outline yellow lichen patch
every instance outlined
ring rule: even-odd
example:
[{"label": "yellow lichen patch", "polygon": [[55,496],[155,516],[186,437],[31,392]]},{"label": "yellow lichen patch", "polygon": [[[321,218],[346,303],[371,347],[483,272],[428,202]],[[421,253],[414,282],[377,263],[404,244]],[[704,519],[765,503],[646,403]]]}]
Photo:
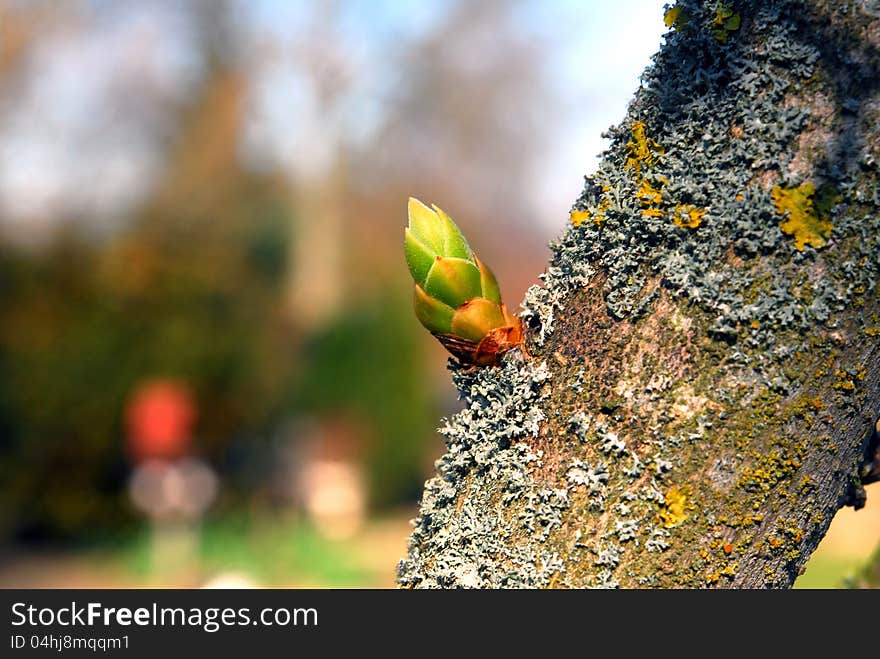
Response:
[{"label": "yellow lichen patch", "polygon": [[591,219],[591,214],[589,211],[579,210],[573,210],[570,215],[570,221],[575,227],[579,227],[582,223]]},{"label": "yellow lichen patch", "polygon": [[642,213],[643,217],[649,217],[660,218],[664,216],[664,211],[657,206],[662,203],[662,195],[661,188],[666,181],[665,177],[661,177],[655,185],[646,178],[641,179],[637,195],[643,208]]},{"label": "yellow lichen patch", "polygon": [[605,212],[606,213],[610,206],[610,201],[606,199],[602,199],[599,204],[598,212],[596,214],[592,219],[593,223],[597,225],[597,226],[601,226],[606,218]]},{"label": "yellow lichen patch", "polygon": [[833,384],[833,388],[835,389],[847,391],[853,391],[856,386],[853,380],[846,371],[840,370],[836,373],[838,380]]},{"label": "yellow lichen patch", "polygon": [[697,228],[701,225],[703,217],[706,213],[706,209],[702,209],[689,204],[685,204],[676,206],[673,216],[673,222],[676,226],[693,229]]},{"label": "yellow lichen patch", "polygon": [[590,221],[597,226],[601,226],[606,218],[605,214],[610,207],[611,203],[609,199],[603,198],[599,203],[597,208],[593,210],[580,210],[572,211],[570,218],[571,223],[576,227],[580,226],[585,222]]},{"label": "yellow lichen patch", "polygon": [[676,31],[680,30],[688,21],[688,17],[683,12],[681,6],[677,4],[668,8],[664,13],[664,24],[668,27],[674,27]]},{"label": "yellow lichen patch", "polygon": [[809,419],[817,412],[823,409],[824,405],[819,398],[813,398],[804,395],[797,398],[783,413],[786,420],[793,417],[797,417]]},{"label": "yellow lichen patch", "polygon": [[814,205],[815,185],[810,182],[806,182],[795,188],[783,188],[777,185],[773,188],[771,193],[773,202],[778,214],[786,216],[785,220],[780,224],[780,228],[785,234],[794,236],[795,246],[801,252],[806,244],[818,249],[823,247],[831,233],[833,226],[828,217],[832,203],[828,203],[825,199],[829,195],[823,195],[822,204],[818,207]]},{"label": "yellow lichen patch", "polygon": [[711,24],[712,33],[714,38],[721,43],[727,43],[729,35],[740,28],[741,20],[739,13],[733,11],[732,7],[721,4],[719,4],[716,10],[716,14]]},{"label": "yellow lichen patch", "polygon": [[780,482],[789,480],[801,464],[799,458],[790,458],[778,450],[768,454],[764,453],[753,452],[752,456],[757,462],[756,466],[744,468],[737,484],[747,491],[756,492],[769,492]]},{"label": "yellow lichen patch", "polygon": [[664,150],[659,143],[652,139],[647,137],[645,130],[645,125],[642,121],[637,121],[632,124],[632,137],[625,147],[627,156],[625,163],[625,168],[634,170],[638,175],[643,165],[648,166],[655,164]]},{"label": "yellow lichen patch", "polygon": [[659,516],[660,521],[665,528],[671,528],[677,526],[688,517],[688,511],[695,509],[695,505],[690,501],[691,493],[691,488],[688,486],[672,486],[666,493],[663,509],[660,511]]},{"label": "yellow lichen patch", "polygon": [[648,179],[642,179],[637,195],[643,207],[648,207],[652,205],[661,203],[662,199],[662,194],[661,189],[666,178],[662,178],[655,188]]},{"label": "yellow lichen patch", "polygon": [[767,544],[771,549],[776,550],[780,549],[784,544],[785,541],[781,538],[777,536],[773,536],[767,540]]},{"label": "yellow lichen patch", "polygon": [[603,196],[599,201],[597,206],[584,210],[575,210],[570,213],[570,221],[576,227],[580,227],[584,222],[590,221],[599,228],[606,218],[606,213],[611,206],[611,199],[607,193],[612,189],[607,185],[603,185],[602,190]]}]

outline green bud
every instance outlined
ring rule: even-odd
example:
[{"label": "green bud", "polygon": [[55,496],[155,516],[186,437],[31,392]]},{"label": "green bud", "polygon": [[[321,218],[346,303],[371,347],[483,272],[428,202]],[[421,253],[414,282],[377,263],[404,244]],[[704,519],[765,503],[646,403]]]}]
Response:
[{"label": "green bud", "polygon": [[522,328],[519,319],[509,314],[502,303],[499,286],[493,273],[474,254],[460,230],[448,215],[436,206],[431,209],[411,197],[408,205],[409,225],[405,231],[405,254],[410,273],[415,281],[414,306],[417,318],[430,331],[454,354],[463,361],[479,364],[493,364],[501,354],[522,342]]}]

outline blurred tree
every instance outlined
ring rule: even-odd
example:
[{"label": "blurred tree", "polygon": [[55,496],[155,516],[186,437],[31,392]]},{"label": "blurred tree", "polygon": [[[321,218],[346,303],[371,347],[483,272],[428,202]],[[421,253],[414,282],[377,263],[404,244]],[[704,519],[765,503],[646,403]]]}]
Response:
[{"label": "blurred tree", "polygon": [[878,547],[873,554],[860,571],[851,582],[852,586],[857,588],[876,589],[880,589],[880,547]]},{"label": "blurred tree", "polygon": [[246,83],[241,73],[210,49],[205,59],[210,64],[200,86],[179,115],[177,136],[167,151],[167,165],[150,198],[131,217],[126,228],[105,241],[84,237],[77,228],[66,228],[45,250],[23,251],[3,247],[3,294],[0,309],[0,484],[0,532],[68,534],[119,524],[129,514],[120,499],[125,473],[120,415],[127,397],[140,380],[159,375],[175,376],[192,385],[204,413],[199,424],[197,446],[216,459],[238,435],[253,435],[279,417],[282,386],[294,360],[280,299],[287,262],[290,211],[283,182],[270,175],[253,173],[241,167],[238,156]]},{"label": "blurred tree", "polygon": [[[221,462],[231,448],[261,451],[252,438],[280,427],[287,416],[348,414],[359,423],[375,504],[391,504],[411,496],[425,464],[438,404],[423,386],[427,367],[440,377],[445,359],[411,315],[409,296],[396,288],[409,280],[400,254],[406,197],[415,192],[448,205],[461,219],[471,217],[474,234],[510,291],[523,290],[544,248],[536,241],[483,241],[502,223],[528,224],[530,203],[525,186],[553,97],[543,85],[534,43],[501,3],[456,3],[438,12],[433,30],[367,44],[378,36],[355,28],[357,12],[381,15],[366,2],[305,4],[300,22],[266,35],[253,26],[255,10],[244,3],[48,3],[21,5],[0,2],[0,127],[3,140],[62,139],[63,171],[62,183],[25,219],[0,217],[9,244],[0,244],[0,323],[0,534],[22,529],[70,535],[128,519],[121,491],[126,472],[120,418],[126,398],[140,379],[173,376],[191,385],[200,407],[196,446]],[[128,205],[101,203],[107,182],[88,173],[116,171],[150,157],[160,164],[133,168],[142,175]],[[255,161],[243,139],[259,116],[258,86],[285,109]],[[112,47],[81,69],[58,67],[93,38]],[[90,75],[68,99],[60,91],[73,70]],[[281,84],[259,86],[265,75],[280,69],[291,75]],[[47,237],[44,245],[12,248],[38,235]],[[102,162],[107,152],[126,155],[116,166]],[[121,29],[126,22],[149,26],[143,31]],[[128,140],[138,148],[118,150]]]},{"label": "blurred tree", "polygon": [[387,505],[417,495],[421,484],[420,469],[425,445],[421,440],[430,428],[425,426],[434,410],[425,387],[417,384],[424,381],[425,365],[420,343],[412,330],[409,290],[393,287],[386,294],[361,301],[338,321],[310,338],[303,349],[304,359],[294,408],[311,414],[324,415],[347,414],[363,423],[366,431],[365,455],[373,504]]},{"label": "blurred tree", "polygon": [[539,154],[547,147],[548,119],[553,117],[555,96],[548,59],[540,54],[547,45],[526,29],[515,9],[521,5],[496,0],[478,3],[454,2],[435,27],[399,55],[386,108],[374,140],[356,152],[356,170],[364,173],[359,185],[365,192],[376,188],[380,177],[408,186],[409,193],[423,199],[442,195],[445,206],[457,205],[460,214],[480,218],[483,225],[469,232],[477,238],[491,236],[501,208],[505,224],[530,227],[536,200],[529,196]]}]

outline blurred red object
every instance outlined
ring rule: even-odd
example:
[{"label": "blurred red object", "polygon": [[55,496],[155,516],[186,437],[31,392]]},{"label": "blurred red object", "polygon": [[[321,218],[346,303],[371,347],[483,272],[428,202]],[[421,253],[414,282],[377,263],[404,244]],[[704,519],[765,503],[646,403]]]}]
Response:
[{"label": "blurred red object", "polygon": [[190,448],[193,424],[196,417],[196,406],[188,388],[182,383],[168,379],[147,381],[139,386],[129,400],[126,410],[126,422],[128,433],[128,448],[134,460],[138,462],[146,460],[174,460],[187,454]]}]

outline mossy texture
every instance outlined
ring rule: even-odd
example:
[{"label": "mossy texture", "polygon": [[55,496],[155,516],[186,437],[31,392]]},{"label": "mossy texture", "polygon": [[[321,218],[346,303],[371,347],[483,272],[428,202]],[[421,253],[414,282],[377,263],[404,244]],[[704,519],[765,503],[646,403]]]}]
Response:
[{"label": "mossy texture", "polygon": [[669,32],[620,126],[610,129],[611,145],[573,207],[569,226],[555,243],[543,285],[527,292],[522,315],[529,331],[529,357],[509,354],[501,368],[453,372],[467,407],[444,425],[448,450],[428,484],[399,580],[406,587],[790,587],[840,505],[859,500],[858,470],[880,402],[880,297],[880,196],[877,185],[880,156],[880,26],[854,4],[845,12],[834,3],[769,0],[748,2],[678,2],[666,16]]}]

